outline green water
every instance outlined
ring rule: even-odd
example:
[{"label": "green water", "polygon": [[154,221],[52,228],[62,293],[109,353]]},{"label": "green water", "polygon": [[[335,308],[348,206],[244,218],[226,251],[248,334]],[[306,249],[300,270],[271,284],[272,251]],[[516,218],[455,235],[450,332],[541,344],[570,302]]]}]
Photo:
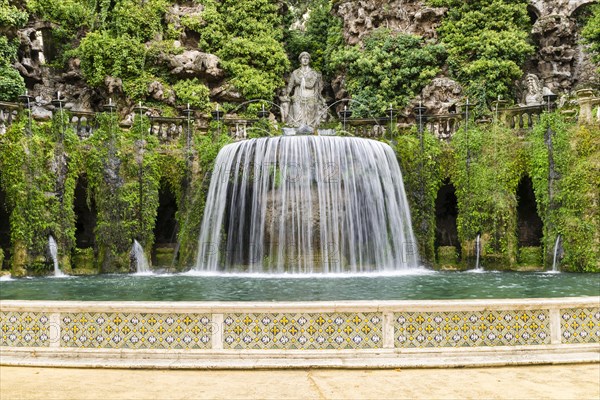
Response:
[{"label": "green water", "polygon": [[432,272],[428,271],[404,275],[280,276],[217,275],[213,276],[169,275],[136,276],[128,275],[106,275],[58,278],[25,278],[0,281],[0,299],[45,300],[126,301],[320,301],[343,300],[412,300],[435,299],[516,298],[530,298],[592,296],[600,296],[600,274],[488,272],[480,273],[458,272]]}]

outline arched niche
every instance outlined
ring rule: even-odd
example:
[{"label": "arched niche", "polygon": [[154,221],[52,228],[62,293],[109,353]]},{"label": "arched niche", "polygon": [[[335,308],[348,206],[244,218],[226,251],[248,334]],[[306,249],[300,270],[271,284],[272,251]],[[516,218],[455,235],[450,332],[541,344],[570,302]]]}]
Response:
[{"label": "arched niche", "polygon": [[540,11],[534,6],[534,5],[530,4],[527,7],[527,12],[530,20],[531,26],[533,26],[541,15]]},{"label": "arched niche", "polygon": [[9,214],[6,199],[6,194],[0,186],[0,248],[2,248],[6,259],[11,246],[10,239],[10,229]]},{"label": "arched niche", "polygon": [[537,205],[532,181],[530,177],[526,175],[520,181],[517,188],[517,215],[518,237],[519,247],[525,247],[540,246],[543,232],[543,224],[537,210]]},{"label": "arched niche", "polygon": [[461,248],[458,238],[457,224],[458,208],[456,190],[453,184],[447,178],[438,191],[435,203],[436,219],[435,248],[451,246],[456,247],[457,251]]},{"label": "arched niche", "polygon": [[167,183],[163,181],[160,186],[159,193],[159,202],[155,226],[153,231],[155,240],[154,250],[152,254],[152,264],[158,267],[168,267],[172,264],[177,244],[178,223],[177,225],[176,215],[178,208],[176,197]]},{"label": "arched niche", "polygon": [[78,178],[74,195],[74,209],[76,221],[75,240],[76,238],[76,247],[80,249],[90,248],[94,247],[95,241],[95,230],[97,218],[97,212],[93,198],[88,201],[88,181],[86,176],[83,175]]}]

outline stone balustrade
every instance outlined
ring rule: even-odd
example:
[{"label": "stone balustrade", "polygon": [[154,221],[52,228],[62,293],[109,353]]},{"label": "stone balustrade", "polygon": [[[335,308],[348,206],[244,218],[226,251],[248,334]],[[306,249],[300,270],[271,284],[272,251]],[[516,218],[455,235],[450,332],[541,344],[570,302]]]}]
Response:
[{"label": "stone balustrade", "polygon": [[92,112],[71,112],[71,125],[77,135],[81,139],[85,139],[90,137],[98,127],[97,119],[96,118],[96,114]]},{"label": "stone balustrade", "polygon": [[4,134],[8,128],[13,122],[16,118],[21,108],[20,104],[16,103],[0,102],[0,134]]},{"label": "stone balustrade", "polygon": [[[150,130],[153,135],[157,136],[160,142],[163,143],[177,141],[180,136],[185,133],[185,129],[187,129],[187,119],[184,117],[149,117],[151,126]],[[194,119],[190,120],[190,128],[193,130]]]},{"label": "stone balustrade", "polygon": [[507,126],[513,129],[532,129],[535,123],[539,122],[540,116],[545,106],[538,105],[540,106],[528,106],[508,108],[499,110],[501,120],[505,122]]},{"label": "stone balustrade", "polygon": [[[522,134],[526,130],[530,130],[540,119],[540,115],[547,109],[547,105],[508,107],[498,110],[499,120]],[[340,121],[348,135],[366,138],[385,138],[390,126],[390,118],[350,118]],[[454,133],[460,129],[464,116],[460,113],[448,113],[446,114],[424,115],[424,127],[441,140],[450,140]],[[162,143],[175,141],[187,130],[186,117],[159,117],[151,116],[151,133],[157,136]],[[578,110],[571,110],[578,118],[581,123],[594,123],[600,121],[600,106],[596,115],[593,114],[594,108],[600,105],[600,98],[594,97],[591,89],[577,91],[577,100]],[[79,137],[83,139],[90,137],[98,126],[95,112],[71,112],[72,117],[71,122],[73,128]],[[229,135],[235,140],[248,139],[248,129],[254,125],[257,120],[225,116],[222,122]],[[19,103],[0,102],[0,134],[4,133],[13,122],[23,108]],[[394,117],[393,124],[404,127],[414,124],[414,118],[400,114]],[[197,131],[199,127],[196,120],[192,120],[191,131]]]}]

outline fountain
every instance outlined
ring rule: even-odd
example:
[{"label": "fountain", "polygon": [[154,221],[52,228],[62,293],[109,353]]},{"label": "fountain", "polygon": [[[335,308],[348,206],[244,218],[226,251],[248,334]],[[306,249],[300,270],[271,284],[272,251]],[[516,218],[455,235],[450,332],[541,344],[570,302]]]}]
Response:
[{"label": "fountain", "polygon": [[56,242],[54,238],[50,234],[48,241],[48,247],[49,253],[53,262],[54,268],[54,276],[57,277],[62,277],[66,275],[60,270],[58,260],[58,247]]},{"label": "fountain", "polygon": [[149,263],[144,252],[143,248],[137,240],[134,240],[130,255],[131,260],[135,262],[136,268],[136,274],[151,274]]},{"label": "fountain", "polygon": [[480,245],[481,247],[480,240],[480,235],[478,232],[476,239],[476,261],[475,270],[477,271],[481,271],[482,269],[479,262],[480,258]]},{"label": "fountain", "polygon": [[561,236],[562,235],[558,234],[556,239],[554,248],[553,257],[552,272],[560,272],[558,268],[557,259],[558,252],[560,244]]},{"label": "fountain", "polygon": [[369,272],[412,269],[417,267],[418,257],[401,172],[393,151],[387,144],[366,139],[317,136],[294,136],[256,139],[231,144],[223,148],[217,157],[215,170],[210,185],[199,241],[199,253],[195,270],[209,272],[314,273]]}]

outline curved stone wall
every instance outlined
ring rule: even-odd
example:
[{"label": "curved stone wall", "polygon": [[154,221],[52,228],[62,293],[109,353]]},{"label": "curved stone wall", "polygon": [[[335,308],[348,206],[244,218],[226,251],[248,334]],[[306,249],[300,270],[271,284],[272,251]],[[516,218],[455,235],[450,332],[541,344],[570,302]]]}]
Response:
[{"label": "curved stone wall", "polygon": [[0,363],[8,365],[51,365],[62,366],[180,368],[326,367],[463,366],[600,361],[600,297],[514,300],[398,301],[362,302],[213,303],[0,301]]}]

